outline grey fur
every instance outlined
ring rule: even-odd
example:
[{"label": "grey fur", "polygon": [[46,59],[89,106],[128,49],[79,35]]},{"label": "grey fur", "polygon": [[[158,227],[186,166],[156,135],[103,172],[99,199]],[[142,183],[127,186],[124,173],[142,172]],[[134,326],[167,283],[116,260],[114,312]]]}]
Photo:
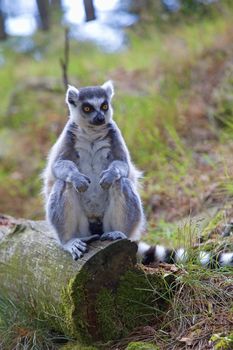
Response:
[{"label": "grey fur", "polygon": [[[56,143],[49,154],[47,166],[43,174],[46,216],[53,228],[62,247],[71,253],[74,259],[79,259],[88,249],[86,242],[100,238],[110,240],[127,238],[133,240],[139,240],[144,226],[144,218],[142,206],[138,191],[138,185],[137,181],[140,174],[132,164],[129,153],[120,131],[112,118],[111,99],[114,93],[112,83],[107,81],[104,85],[95,87],[87,87],[79,90],[70,86],[67,92],[66,101],[70,110],[70,118]],[[89,113],[85,112],[84,106],[89,106]],[[103,110],[102,106],[107,104],[107,108]]]}]

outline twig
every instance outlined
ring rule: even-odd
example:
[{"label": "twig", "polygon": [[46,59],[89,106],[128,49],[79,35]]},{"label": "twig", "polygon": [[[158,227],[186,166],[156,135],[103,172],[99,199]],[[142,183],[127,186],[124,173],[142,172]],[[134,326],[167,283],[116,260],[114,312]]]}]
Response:
[{"label": "twig", "polygon": [[60,58],[60,63],[62,71],[63,81],[64,87],[66,91],[68,84],[68,74],[69,56],[69,51],[70,47],[69,42],[69,30],[67,27],[65,30],[64,53],[64,57],[62,58]]}]

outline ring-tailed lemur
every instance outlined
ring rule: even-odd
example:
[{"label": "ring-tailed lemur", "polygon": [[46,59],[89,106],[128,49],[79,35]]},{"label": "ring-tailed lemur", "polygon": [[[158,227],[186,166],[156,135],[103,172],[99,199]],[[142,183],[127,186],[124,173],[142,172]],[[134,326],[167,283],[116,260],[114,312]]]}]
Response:
[{"label": "ring-tailed lemur", "polygon": [[111,100],[114,93],[112,82],[107,82],[101,86],[89,87],[78,89],[69,85],[66,97],[70,112],[70,117],[62,133],[49,154],[48,163],[43,175],[44,179],[44,191],[46,202],[46,215],[47,219],[53,227],[63,248],[71,253],[74,259],[80,258],[87,250],[87,242],[94,239],[111,240],[126,238],[139,240],[144,223],[144,216],[141,202],[137,189],[137,181],[140,174],[133,165],[128,151],[120,131],[112,118]]},{"label": "ring-tailed lemur", "polygon": [[[114,240],[126,238],[135,241],[140,240],[145,224],[143,209],[138,191],[138,180],[140,173],[134,166],[130,158],[129,152],[119,129],[112,118],[113,113],[111,102],[114,93],[113,84],[109,81],[100,86],[86,87],[79,90],[72,86],[67,89],[66,99],[70,112],[70,117],[63,131],[49,154],[47,165],[43,173],[44,183],[43,189],[46,205],[46,217],[56,233],[59,241],[65,250],[71,253],[75,260],[79,259],[88,250],[87,243],[95,239],[108,240]],[[154,261],[169,262],[181,262],[187,260],[187,253],[182,249],[172,250],[159,246],[151,247],[143,242],[139,242],[138,254],[142,257],[143,263],[147,264]],[[220,265],[226,265],[232,264],[233,253],[222,253],[218,258]],[[209,253],[201,253],[200,260],[203,265],[209,265],[211,257]]]}]

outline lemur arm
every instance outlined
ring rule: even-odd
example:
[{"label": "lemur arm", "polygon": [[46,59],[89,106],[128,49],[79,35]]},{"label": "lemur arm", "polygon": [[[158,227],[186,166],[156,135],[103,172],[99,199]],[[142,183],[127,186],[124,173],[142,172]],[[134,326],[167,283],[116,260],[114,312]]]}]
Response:
[{"label": "lemur arm", "polygon": [[75,151],[74,147],[76,138],[75,133],[75,129],[78,127],[73,123],[68,123],[63,133],[63,137],[60,144],[58,148],[58,153],[52,166],[52,171],[54,175],[57,179],[63,180],[63,181],[72,183],[77,190],[81,192],[86,191],[90,183],[90,179],[85,175],[79,172],[78,168],[74,161],[75,157]]},{"label": "lemur arm", "polygon": [[59,159],[54,163],[53,168],[53,173],[57,179],[63,180],[63,181],[72,183],[76,189],[80,192],[82,192],[86,191],[90,183],[90,179],[85,175],[79,172],[79,171],[77,167],[73,161]]},{"label": "lemur arm", "polygon": [[117,176],[120,178],[121,177],[128,177],[129,173],[129,166],[127,161],[115,160],[110,165],[108,169],[110,171],[115,171]]},{"label": "lemur arm", "polygon": [[123,177],[129,177],[129,154],[123,139],[119,130],[115,124],[111,124],[109,130],[108,136],[110,140],[111,147],[111,151],[114,160],[112,162],[109,166],[101,175],[100,185],[105,189],[107,189],[117,180]]}]

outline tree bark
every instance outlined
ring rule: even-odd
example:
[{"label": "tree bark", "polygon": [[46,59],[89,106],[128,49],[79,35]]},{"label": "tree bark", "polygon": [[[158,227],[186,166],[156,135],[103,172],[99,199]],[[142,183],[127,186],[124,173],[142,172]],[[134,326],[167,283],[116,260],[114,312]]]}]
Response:
[{"label": "tree bark", "polygon": [[5,28],[5,18],[4,14],[2,10],[2,1],[0,0],[0,40],[4,40],[8,37],[7,36]]},{"label": "tree bark", "polygon": [[49,5],[49,1],[47,0],[36,0],[39,13],[40,21],[40,26],[42,30],[47,31],[49,30],[50,26],[50,16]]},{"label": "tree bark", "polygon": [[82,0],[84,1],[84,5],[86,17],[86,22],[91,21],[96,19],[95,10],[93,2],[93,0]]},{"label": "tree bark", "polygon": [[62,10],[62,0],[51,0],[51,7],[59,10]]},{"label": "tree bark", "polygon": [[57,244],[46,222],[20,220],[0,215],[0,293],[5,295],[16,304],[27,302],[39,316],[43,315],[51,329],[74,338],[86,344],[117,339],[125,335],[140,325],[147,325],[150,320],[155,320],[166,309],[170,293],[167,287],[169,281],[169,274],[153,273],[144,270],[136,264],[136,244],[126,240],[111,242],[95,242],[91,244],[89,252],[81,259],[75,262],[68,253],[63,251]]}]

